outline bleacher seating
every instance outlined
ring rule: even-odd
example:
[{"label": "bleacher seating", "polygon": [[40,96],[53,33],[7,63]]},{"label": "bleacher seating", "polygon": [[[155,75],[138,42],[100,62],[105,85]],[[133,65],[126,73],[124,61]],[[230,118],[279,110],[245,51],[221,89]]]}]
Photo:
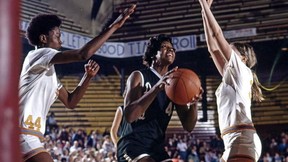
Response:
[{"label": "bleacher seating", "polygon": [[62,25],[61,26],[64,31],[70,32],[76,34],[84,35],[88,36],[90,35],[89,31],[88,31],[84,29],[78,24],[73,20],[69,18],[55,8],[51,7],[48,3],[42,1],[36,0],[22,0],[21,3],[21,7],[20,5],[21,10],[20,15],[20,19],[23,21],[30,21],[34,16],[38,14],[42,14],[51,13],[56,14],[60,17],[62,21]]},{"label": "bleacher seating", "polygon": [[[288,111],[288,84],[284,83],[278,88],[272,91],[263,91],[264,97],[265,95],[265,99],[263,102],[259,103],[254,103],[252,108],[253,116],[254,123],[260,125],[279,124],[283,124],[288,123],[288,117],[287,119]],[[272,87],[278,84],[279,83],[272,83],[271,85]]]},{"label": "bleacher seating", "polygon": [[[123,99],[120,93],[120,79],[118,75],[113,76],[101,77],[96,80],[93,80],[83,98],[75,109],[71,110],[66,108],[60,101],[56,101],[53,105],[50,110],[55,113],[55,117],[59,125],[61,126],[65,125],[76,129],[79,128],[85,128],[86,130],[97,129],[104,131],[107,128],[111,127],[115,112],[117,107],[123,104]],[[287,107],[288,103],[288,84],[286,83],[270,93],[270,91],[263,91],[266,100],[260,103],[252,103],[252,117],[255,125],[260,125],[283,124],[288,123],[288,111]],[[203,140],[207,140],[218,132],[218,119],[215,92],[218,86],[221,81],[221,77],[210,76],[206,78],[207,90],[207,121],[198,121],[192,133],[194,136]],[[167,136],[171,136],[175,133],[179,134],[188,132],[184,132],[176,112],[174,112],[167,130]],[[67,76],[61,79],[62,84],[70,91],[73,90],[80,80],[78,77],[67,77]],[[202,106],[200,101],[198,104],[198,119],[203,117],[202,110],[201,112]],[[277,84],[272,82],[271,86],[275,86]]]},{"label": "bleacher seating", "polygon": [[[107,77],[101,76],[99,80],[93,80],[90,84],[83,98],[75,109],[71,110],[66,108],[60,101],[56,101],[52,106],[50,110],[55,113],[55,118],[61,127],[65,125],[76,129],[80,128],[84,128],[87,130],[95,129],[104,130],[111,127],[115,112],[117,107],[123,104],[123,99],[120,93],[120,78],[116,76],[109,76]],[[73,76],[67,76],[61,79],[62,84],[68,89],[66,90],[72,91],[76,87],[80,80],[80,78]]]},{"label": "bleacher seating", "polygon": [[[199,2],[195,1],[191,1],[181,0],[177,1],[171,0],[152,0],[154,1],[139,0],[137,3],[137,7],[136,11],[132,17],[132,21],[128,21],[125,25],[110,38],[111,41],[132,41],[142,39],[147,39],[151,36],[162,33],[174,36],[190,35],[193,34],[198,35],[203,34],[203,28]],[[240,41],[238,40],[247,41],[259,41],[275,39],[282,39],[287,38],[288,28],[287,29],[288,19],[287,13],[285,14],[288,8],[288,2],[281,0],[258,0],[254,1],[246,0],[241,1],[233,0],[219,0],[213,2],[212,10],[221,27],[222,27],[224,31],[251,28],[256,28],[257,32],[257,36],[236,38],[231,41]],[[119,5],[118,8],[124,8],[129,6],[129,3]],[[200,41],[199,46],[203,45]],[[131,3],[135,3],[135,1],[131,1]]]}]

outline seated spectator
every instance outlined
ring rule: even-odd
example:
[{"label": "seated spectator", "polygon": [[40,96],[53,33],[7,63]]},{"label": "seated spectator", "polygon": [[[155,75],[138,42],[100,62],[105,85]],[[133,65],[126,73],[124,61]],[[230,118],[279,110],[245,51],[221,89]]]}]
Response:
[{"label": "seated spectator", "polygon": [[78,147],[78,141],[74,141],[72,147],[71,145],[69,152],[70,150],[70,154],[76,152]]},{"label": "seated spectator", "polygon": [[89,148],[95,148],[95,150],[97,145],[96,132],[95,131],[91,131],[91,132],[87,139],[86,147]]},{"label": "seated spectator", "polygon": [[47,124],[46,132],[51,132],[52,129],[55,128],[53,129],[58,129],[58,126],[57,121],[56,121],[54,112],[51,112],[49,116],[47,117],[47,121],[45,122],[47,122],[46,126]]},{"label": "seated spectator", "polygon": [[263,158],[263,162],[272,162],[272,156],[271,158],[270,153],[267,152],[264,156]]},{"label": "seated spectator", "polygon": [[278,146],[278,150],[280,153],[284,153],[285,152],[288,145],[286,141],[285,137],[282,137],[281,142]]},{"label": "seated spectator", "polygon": [[192,148],[190,152],[188,154],[188,159],[187,157],[188,162],[200,162],[200,161],[197,151],[197,147],[196,146],[192,146]]},{"label": "seated spectator", "polygon": [[276,152],[273,158],[273,162],[283,162],[283,160],[284,160],[282,156],[280,156],[280,154]]},{"label": "seated spectator", "polygon": [[114,145],[112,141],[111,140],[109,135],[105,135],[104,137],[104,141],[102,145],[102,149],[103,149],[105,157],[109,152],[115,152],[114,147]]},{"label": "seated spectator", "polygon": [[180,159],[186,161],[187,155],[187,147],[188,149],[186,142],[183,141],[183,139],[179,139],[179,142],[177,144],[177,149],[179,153],[180,157]]}]

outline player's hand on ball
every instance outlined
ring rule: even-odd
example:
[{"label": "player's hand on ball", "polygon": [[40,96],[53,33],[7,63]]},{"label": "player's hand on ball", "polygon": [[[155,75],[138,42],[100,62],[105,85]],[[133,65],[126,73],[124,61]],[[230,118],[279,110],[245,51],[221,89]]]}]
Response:
[{"label": "player's hand on ball", "polygon": [[192,98],[192,101],[187,104],[188,108],[189,106],[195,104],[200,100],[202,99],[202,95],[204,91],[201,86],[200,88],[200,93],[196,95],[196,96]]},{"label": "player's hand on ball", "polygon": [[89,77],[94,77],[97,73],[99,71],[100,67],[95,61],[91,60],[89,60],[87,64],[84,65],[85,69],[86,72]]},{"label": "player's hand on ball", "polygon": [[171,70],[165,73],[162,77],[158,82],[156,85],[159,89],[163,90],[165,86],[165,85],[169,85],[168,79],[173,77],[173,75],[169,75],[172,73],[176,71],[177,71],[178,67],[177,65],[176,67],[175,67]]}]

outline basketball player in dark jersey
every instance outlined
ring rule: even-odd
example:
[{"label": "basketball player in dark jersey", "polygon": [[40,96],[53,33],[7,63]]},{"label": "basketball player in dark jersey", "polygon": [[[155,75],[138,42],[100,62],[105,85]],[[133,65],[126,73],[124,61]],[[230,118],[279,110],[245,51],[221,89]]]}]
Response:
[{"label": "basketball player in dark jersey", "polygon": [[175,106],[176,110],[184,129],[190,132],[195,126],[197,119],[197,111],[196,104],[201,94],[191,101],[191,106],[181,106],[173,104],[168,98],[165,93],[164,88],[167,83],[167,80],[172,72],[177,70],[177,67],[169,71],[168,70],[169,66],[175,61],[175,51],[171,39],[165,35],[157,35],[159,36],[150,38],[145,54],[143,59],[147,66],[146,69],[139,70],[132,72],[127,81],[127,93],[124,100],[124,114],[122,124],[128,127],[122,127],[122,133],[117,145],[117,157],[119,162],[152,162],[171,161],[170,158],[164,149],[165,132],[172,115],[174,107]]}]

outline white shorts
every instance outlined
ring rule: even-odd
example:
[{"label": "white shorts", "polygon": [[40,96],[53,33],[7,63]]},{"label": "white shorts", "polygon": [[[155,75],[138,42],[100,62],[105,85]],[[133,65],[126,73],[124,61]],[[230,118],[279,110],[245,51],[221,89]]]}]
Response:
[{"label": "white shorts", "polygon": [[259,137],[255,131],[246,130],[242,130],[242,131],[230,133],[226,134],[222,137],[224,142],[225,148],[225,150],[222,156],[223,160],[227,161],[228,158],[232,156],[239,155],[249,156],[250,157],[255,159],[257,162],[261,154],[262,146],[261,141]]},{"label": "white shorts", "polygon": [[20,134],[20,141],[21,151],[24,161],[30,158],[39,153],[44,152],[48,152],[44,149],[43,144],[38,137],[31,135],[24,134]]}]

